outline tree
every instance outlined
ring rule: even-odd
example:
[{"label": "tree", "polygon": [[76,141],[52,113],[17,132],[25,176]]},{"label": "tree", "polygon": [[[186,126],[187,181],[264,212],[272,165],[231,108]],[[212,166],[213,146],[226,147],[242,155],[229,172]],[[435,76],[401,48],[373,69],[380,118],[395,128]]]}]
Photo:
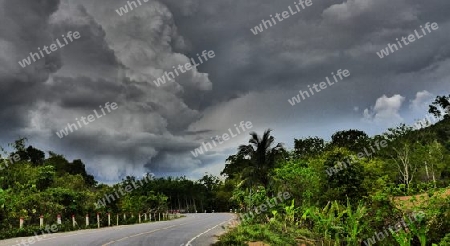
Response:
[{"label": "tree", "polygon": [[212,193],[215,190],[220,186],[222,182],[221,181],[219,178],[210,174],[209,175],[205,174],[199,181],[202,185],[204,185],[207,191]]},{"label": "tree", "polygon": [[437,177],[439,178],[441,174],[441,171],[445,169],[445,155],[446,157],[445,149],[436,139],[431,142],[426,144],[422,146],[422,151],[419,156],[421,164],[422,162],[424,166],[426,179],[424,180],[427,182],[432,182],[434,188],[437,188]]},{"label": "tree", "polygon": [[30,145],[27,149],[27,154],[30,161],[32,163],[35,165],[41,165],[44,163],[45,159],[45,153],[42,151],[33,147]]},{"label": "tree", "polygon": [[302,139],[294,139],[294,150],[296,157],[302,158],[307,157],[311,157],[316,156],[324,151],[325,147],[325,141],[322,139],[316,136],[317,137],[310,137]]},{"label": "tree", "polygon": [[344,147],[352,151],[357,152],[361,151],[367,144],[369,137],[365,132],[358,130],[354,130],[350,129],[350,130],[339,131],[333,134],[332,137],[331,146],[336,147]]},{"label": "tree", "polygon": [[413,127],[407,126],[407,125],[403,123],[398,126],[394,128],[388,128],[387,132],[383,134],[385,138],[386,139],[392,142],[393,141],[401,139],[408,139],[413,140],[417,137],[416,133],[413,133]]},{"label": "tree", "polygon": [[410,143],[406,143],[402,145],[397,147],[393,147],[395,154],[392,158],[396,164],[398,168],[399,173],[401,177],[402,182],[406,185],[406,191],[408,194],[410,187],[410,185],[413,180],[415,175],[417,172],[418,167],[416,162],[411,162],[411,155],[412,149]]},{"label": "tree", "polygon": [[217,177],[210,174],[205,174],[199,181],[198,179],[198,183],[204,186],[204,191],[206,195],[206,197],[205,201],[207,202],[208,206],[206,206],[208,209],[213,210],[217,207],[217,196],[216,198],[217,193],[222,185],[222,181]]},{"label": "tree", "polygon": [[314,204],[318,197],[320,197],[321,193],[320,189],[322,185],[320,172],[312,167],[307,167],[306,160],[298,160],[290,160],[285,162],[280,168],[276,168],[274,174],[274,180],[277,185],[277,189],[284,192],[289,192],[295,198],[295,204],[299,206],[304,206],[308,207]]},{"label": "tree", "polygon": [[450,118],[450,95],[446,96],[437,96],[436,98],[429,107],[429,111],[428,112],[432,114],[437,118],[439,119],[443,118],[445,119]]},{"label": "tree", "polygon": [[238,156],[241,155],[245,159],[249,159],[249,166],[246,173],[242,177],[245,181],[249,181],[251,186],[261,185],[267,190],[269,183],[269,174],[274,167],[278,158],[283,157],[286,152],[285,151],[281,143],[279,143],[274,147],[271,146],[274,144],[275,138],[270,135],[271,131],[270,128],[264,132],[263,137],[259,137],[257,133],[254,132],[250,133],[251,137],[248,145],[243,145],[239,146],[238,151]]},{"label": "tree", "polygon": [[9,146],[14,148],[15,150],[15,152],[10,153],[10,158],[11,158],[16,155],[16,154],[20,156],[20,160],[26,161],[27,159],[28,161],[28,156],[26,151],[25,146],[27,139],[28,138],[21,138],[12,143],[8,144]]},{"label": "tree", "polygon": [[402,124],[395,128],[390,128],[386,134],[392,141],[389,148],[385,150],[386,154],[382,156],[390,158],[398,174],[400,183],[404,185],[407,193],[411,192],[411,187],[413,183],[420,184],[420,182],[427,183],[431,181],[434,187],[437,187],[437,180],[444,172],[445,161],[444,160],[446,150],[439,140],[440,134],[440,128],[433,127],[436,129],[425,129],[415,130],[411,127]]},{"label": "tree", "polygon": [[225,167],[221,173],[219,174],[227,177],[227,179],[235,179],[235,178],[239,179],[246,168],[250,167],[250,160],[245,158],[245,156],[241,153],[237,153],[239,154],[229,156],[226,160]]},{"label": "tree", "polygon": [[71,163],[69,163],[67,168],[69,173],[73,175],[79,174],[85,179],[85,183],[89,186],[95,186],[97,183],[92,175],[89,175],[86,170],[85,165],[80,159],[76,159]]},{"label": "tree", "polygon": [[20,160],[23,161],[27,161],[31,162],[34,166],[40,166],[44,164],[45,158],[45,153],[42,151],[33,147],[31,145],[26,148],[25,149],[25,145],[27,140],[26,138],[22,138],[17,140],[13,143],[10,143],[9,146],[13,147],[16,151],[9,154],[11,158],[15,156],[16,154],[20,156]]},{"label": "tree", "polygon": [[346,197],[354,201],[359,199],[366,195],[366,191],[363,186],[364,174],[364,169],[361,164],[361,160],[354,157],[350,151],[345,148],[336,148],[330,151],[325,154],[324,168],[327,169],[334,168],[336,171],[330,175],[330,173],[327,173],[326,182],[324,185],[324,194],[329,198],[333,198],[330,200],[339,200],[342,202],[346,202]]}]

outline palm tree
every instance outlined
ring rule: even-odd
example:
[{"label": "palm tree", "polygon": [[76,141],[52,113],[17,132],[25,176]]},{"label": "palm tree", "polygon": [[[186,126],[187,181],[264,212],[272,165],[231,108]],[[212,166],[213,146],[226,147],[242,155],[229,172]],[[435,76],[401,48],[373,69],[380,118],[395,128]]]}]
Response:
[{"label": "palm tree", "polygon": [[259,137],[257,133],[253,132],[250,133],[251,137],[248,145],[242,145],[238,147],[238,156],[240,156],[247,160],[248,166],[243,171],[241,177],[244,183],[251,185],[249,186],[261,185],[267,190],[269,183],[269,177],[270,173],[275,167],[277,159],[284,155],[285,150],[280,142],[274,147],[271,146],[274,144],[275,138],[269,134],[273,131],[269,129],[264,132],[263,137]]}]

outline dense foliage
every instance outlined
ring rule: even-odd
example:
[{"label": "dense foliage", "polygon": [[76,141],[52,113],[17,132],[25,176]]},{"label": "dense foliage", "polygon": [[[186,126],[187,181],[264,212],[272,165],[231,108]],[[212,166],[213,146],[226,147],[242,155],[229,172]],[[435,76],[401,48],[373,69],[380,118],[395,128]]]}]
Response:
[{"label": "dense foliage", "polygon": [[[246,245],[252,241],[262,241],[270,245],[430,245],[450,245],[450,191],[449,187],[450,167],[450,96],[439,96],[430,107],[429,112],[440,121],[433,125],[428,121],[422,121],[420,127],[415,128],[404,125],[389,129],[383,134],[370,137],[364,132],[356,130],[339,131],[332,135],[329,142],[317,137],[310,137],[294,140],[295,148],[291,151],[284,150],[280,144],[276,145],[268,130],[261,136],[252,133],[249,147],[239,147],[237,154],[229,157],[222,173],[227,177],[227,182],[234,183],[233,201],[238,203],[241,214],[241,225],[221,237],[220,242],[216,245]],[[270,207],[264,205],[281,192],[288,192],[293,196],[289,199]]]}]

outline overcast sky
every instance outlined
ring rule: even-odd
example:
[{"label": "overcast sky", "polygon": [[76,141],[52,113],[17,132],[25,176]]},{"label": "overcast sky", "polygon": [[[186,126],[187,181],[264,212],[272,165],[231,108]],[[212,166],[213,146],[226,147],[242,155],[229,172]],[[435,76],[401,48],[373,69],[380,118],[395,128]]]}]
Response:
[{"label": "overcast sky", "polygon": [[[242,121],[252,121],[254,131],[261,133],[267,128],[271,128],[276,139],[292,149],[294,138],[317,136],[327,139],[338,130],[356,128],[373,135],[404,122],[410,124],[426,115],[428,104],[438,95],[449,94],[450,64],[450,1],[446,0],[312,0],[313,5],[255,36],[249,29],[294,5],[292,0],[226,0],[150,0],[120,17],[115,10],[127,4],[125,0],[0,0],[0,145],[4,147],[20,137],[27,137],[32,145],[46,151],[51,150],[64,155],[69,159],[81,158],[90,172],[101,182],[114,182],[126,175],[140,175],[151,170],[156,176],[181,175],[197,179],[205,173],[219,174],[228,155],[235,153],[237,146],[247,142],[248,131],[196,158],[189,152],[217,135],[221,135]],[[174,66],[183,65],[204,50],[214,50],[215,57],[160,87],[152,82]],[[348,69],[352,75],[292,107],[287,101],[314,83],[319,83],[339,69]],[[80,33],[80,38],[24,68],[18,62],[45,45],[49,45],[69,31]],[[382,59],[375,54],[398,38],[412,34],[428,22],[438,24],[438,29]],[[82,116],[86,117],[107,102],[116,102],[119,108],[61,139],[55,133]]]}]

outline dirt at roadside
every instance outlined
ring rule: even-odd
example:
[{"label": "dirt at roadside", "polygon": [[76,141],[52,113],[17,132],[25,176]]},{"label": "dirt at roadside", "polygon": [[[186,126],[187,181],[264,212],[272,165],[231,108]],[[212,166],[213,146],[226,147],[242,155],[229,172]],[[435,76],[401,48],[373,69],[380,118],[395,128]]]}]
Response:
[{"label": "dirt at roadside", "polygon": [[248,246],[271,246],[262,242],[250,242],[249,241]]},{"label": "dirt at roadside", "polygon": [[214,234],[215,240],[213,241],[217,242],[219,237],[224,234],[228,232],[230,230],[238,226],[239,225],[239,221],[238,216],[237,214],[232,214],[234,215],[232,219],[222,226],[226,229],[218,233]]}]

